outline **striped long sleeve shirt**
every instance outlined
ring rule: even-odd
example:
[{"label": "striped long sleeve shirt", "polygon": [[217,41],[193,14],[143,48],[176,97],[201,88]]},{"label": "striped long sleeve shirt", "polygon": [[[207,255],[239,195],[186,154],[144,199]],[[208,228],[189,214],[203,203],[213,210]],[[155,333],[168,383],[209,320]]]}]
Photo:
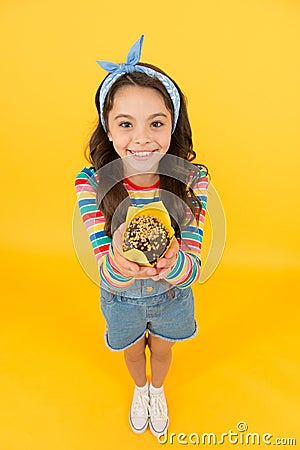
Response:
[{"label": "striped long sleeve shirt", "polygon": [[[112,243],[112,239],[104,232],[105,219],[102,213],[97,206],[96,201],[96,195],[97,183],[101,182],[95,169],[96,168],[92,167],[84,167],[77,175],[75,179],[75,187],[78,204],[81,216],[89,237],[100,273],[101,280],[109,289],[113,289],[119,291],[123,291],[132,284],[134,283],[135,279],[122,273],[122,268],[117,263],[114,258]],[[201,202],[202,208],[198,223],[194,220],[181,232],[181,236],[178,239],[180,249],[178,253],[178,257],[175,265],[165,279],[168,282],[181,288],[187,287],[199,279],[201,267],[201,250],[203,235],[204,220],[206,211],[208,183],[208,178],[206,172],[201,167],[201,178],[197,182],[193,188],[195,194]],[[142,188],[133,184],[129,179],[124,179],[123,184],[129,195],[131,206],[141,207],[151,202],[160,201],[159,186],[159,182],[152,186]],[[192,172],[190,180],[194,177]]]}]

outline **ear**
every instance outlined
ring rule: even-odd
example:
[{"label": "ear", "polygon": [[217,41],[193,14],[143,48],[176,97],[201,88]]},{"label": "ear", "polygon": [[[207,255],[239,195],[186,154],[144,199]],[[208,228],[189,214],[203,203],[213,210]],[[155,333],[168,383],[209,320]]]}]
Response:
[{"label": "ear", "polygon": [[112,143],[113,138],[112,140],[112,136],[110,132],[108,130],[107,134],[109,141],[111,141]]}]

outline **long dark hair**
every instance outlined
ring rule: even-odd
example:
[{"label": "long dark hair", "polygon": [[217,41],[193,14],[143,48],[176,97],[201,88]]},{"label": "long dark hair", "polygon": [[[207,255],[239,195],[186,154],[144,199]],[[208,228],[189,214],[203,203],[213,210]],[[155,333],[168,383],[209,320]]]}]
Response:
[{"label": "long dark hair", "polygon": [[[107,173],[112,171],[101,171],[102,176],[97,186],[96,198],[98,207],[105,217],[105,233],[111,237],[116,227],[125,220],[126,208],[130,204],[128,193],[123,184],[122,167],[121,159],[116,152],[101,123],[100,117],[99,94],[103,81],[95,94],[95,101],[98,113],[98,123],[90,139],[88,150],[85,154],[86,158],[96,171],[115,160],[113,173]],[[202,207],[201,202],[194,193],[192,185],[187,188],[190,172],[190,163],[185,169],[183,164],[176,168],[176,162],[171,174],[169,167],[163,167],[169,162],[163,157],[160,161],[158,171],[160,178],[161,199],[166,205],[169,192],[174,194],[173,199],[177,205],[171,209],[177,212],[171,216],[172,225],[175,230],[176,237],[180,237],[180,229],[186,225],[186,204],[198,221]],[[140,72],[132,72],[120,76],[112,86],[107,95],[104,106],[103,114],[107,130],[108,128],[108,114],[113,106],[114,96],[118,89],[125,86],[136,86],[156,89],[163,97],[166,107],[173,117],[173,104],[165,88],[158,78],[152,77]],[[189,162],[193,161],[196,155],[193,149],[192,134],[187,112],[185,97],[176,83],[172,80],[179,92],[181,104],[177,124],[174,132],[171,137],[170,147],[167,153],[178,157]],[[194,178],[196,183],[201,176],[201,167],[206,168],[206,175],[209,175],[207,167],[202,164],[194,166],[196,174]],[[153,69],[166,75],[162,70],[152,65],[139,62],[139,64]],[[178,179],[178,173],[186,170],[185,183]],[[123,210],[118,207],[122,202]],[[119,218],[116,222],[116,210]],[[112,217],[116,226],[112,226]],[[162,175],[166,173],[173,175]]]}]

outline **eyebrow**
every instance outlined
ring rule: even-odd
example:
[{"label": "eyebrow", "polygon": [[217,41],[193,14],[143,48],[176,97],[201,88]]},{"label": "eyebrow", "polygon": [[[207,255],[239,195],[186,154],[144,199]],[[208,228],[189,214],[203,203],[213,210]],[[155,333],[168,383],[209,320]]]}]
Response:
[{"label": "eyebrow", "polygon": [[[156,117],[160,117],[159,116],[167,118],[167,116],[166,114],[162,112],[158,112],[153,114],[148,117],[148,120],[150,120]],[[118,120],[116,119],[123,118],[134,119],[131,115],[125,114],[119,114],[113,118],[115,119],[113,120]]]}]

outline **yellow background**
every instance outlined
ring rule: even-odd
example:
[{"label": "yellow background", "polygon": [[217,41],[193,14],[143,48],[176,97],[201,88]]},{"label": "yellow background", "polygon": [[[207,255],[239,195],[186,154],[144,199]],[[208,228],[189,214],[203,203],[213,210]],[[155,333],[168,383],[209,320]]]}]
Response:
[{"label": "yellow background", "polygon": [[[141,60],[159,65],[176,80],[187,96],[198,161],[207,165],[223,205],[227,221],[226,247],[220,265],[209,280],[194,287],[200,332],[196,339],[175,346],[173,363],[165,385],[171,417],[170,433],[235,432],[237,422],[246,421],[249,432],[270,433],[277,437],[297,437],[299,446],[299,226],[300,6],[297,0],[199,0],[152,2],[130,1],[2,0],[0,10],[1,86],[1,259],[0,450],[76,450],[162,448],[148,430],[142,437],[132,434],[127,419],[133,387],[121,355],[109,352],[103,341],[104,321],[99,310],[99,291],[80,266],[74,250],[72,238],[72,219],[75,202],[74,177],[85,164],[83,151],[95,122],[94,93],[105,74],[94,61],[99,58],[122,63],[132,43],[142,34],[146,34]],[[165,447],[179,448],[183,445],[168,443]],[[209,242],[204,243],[204,255]],[[222,448],[232,448],[227,442]]]}]

